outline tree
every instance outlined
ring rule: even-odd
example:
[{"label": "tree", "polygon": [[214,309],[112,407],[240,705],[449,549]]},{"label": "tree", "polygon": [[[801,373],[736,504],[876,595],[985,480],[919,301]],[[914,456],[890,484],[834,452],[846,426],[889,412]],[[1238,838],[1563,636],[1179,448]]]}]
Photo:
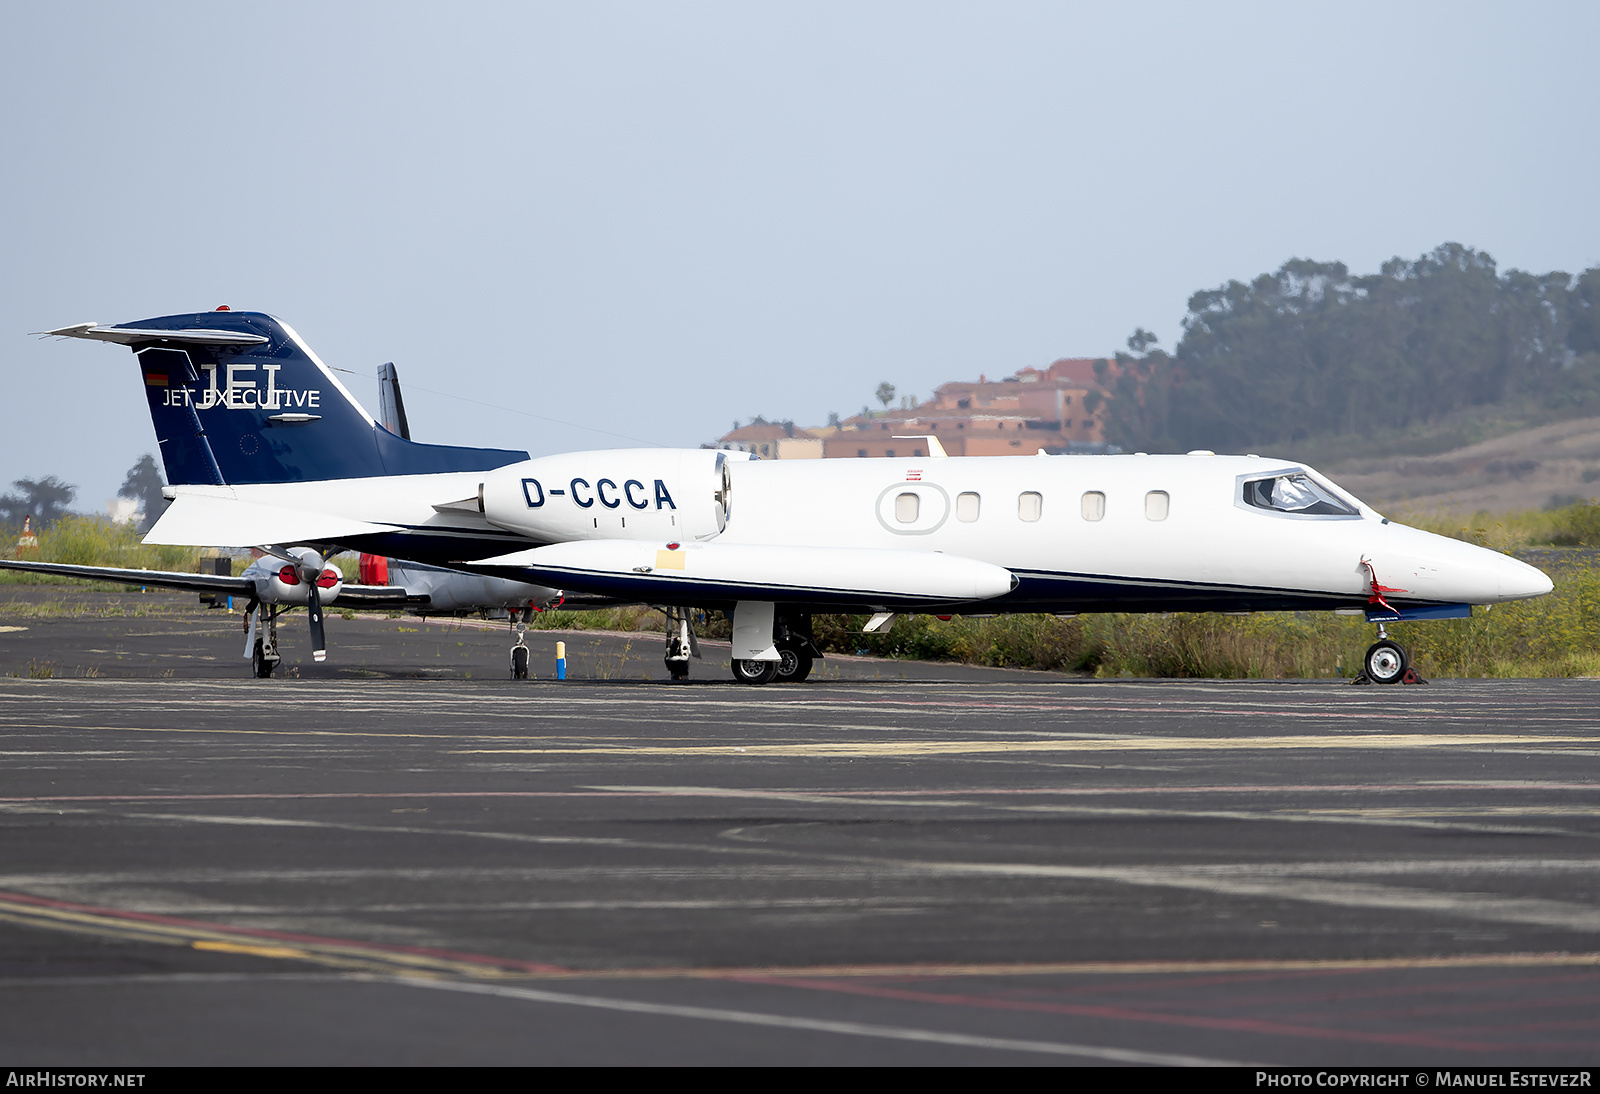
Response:
[{"label": "tree", "polygon": [[1128,341],[1129,353],[1118,355],[1116,376],[1096,374],[1109,396],[1103,417],[1109,439],[1130,448],[1154,451],[1202,448],[1238,452],[1265,445],[1294,445],[1314,437],[1405,430],[1485,407],[1542,405],[1554,409],[1600,406],[1600,268],[1584,271],[1575,279],[1560,271],[1537,275],[1514,269],[1501,274],[1490,254],[1448,242],[1414,259],[1392,258],[1371,275],[1353,275],[1343,263],[1293,259],[1247,283],[1235,280],[1191,296],[1176,353],[1165,355],[1142,327]]},{"label": "tree", "polygon": [[1127,341],[1127,345],[1134,355],[1144,355],[1148,349],[1158,344],[1159,340],[1157,336],[1141,327],[1139,327]]},{"label": "tree", "polygon": [[14,492],[0,496],[0,520],[9,528],[20,528],[25,517],[33,516],[35,530],[45,528],[67,513],[67,507],[76,496],[76,487],[62,482],[56,476],[48,476],[40,480],[19,479],[13,482]]},{"label": "tree", "polygon": [[894,397],[896,388],[886,381],[881,383],[876,390],[875,396],[883,405],[887,410]]},{"label": "tree", "polygon": [[125,480],[118,492],[118,496],[138,502],[142,515],[137,529],[141,532],[146,531],[165,510],[169,503],[161,494],[166,484],[153,456],[145,453],[128,471]]}]

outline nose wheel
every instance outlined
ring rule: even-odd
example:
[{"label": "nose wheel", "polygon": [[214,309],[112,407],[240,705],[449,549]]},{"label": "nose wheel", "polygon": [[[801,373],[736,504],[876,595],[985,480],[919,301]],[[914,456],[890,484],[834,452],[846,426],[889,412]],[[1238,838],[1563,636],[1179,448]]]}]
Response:
[{"label": "nose wheel", "polygon": [[1366,674],[1373,682],[1383,684],[1395,683],[1401,680],[1410,666],[1408,653],[1401,645],[1385,638],[1375,643],[1367,650],[1364,661],[1364,667]]},{"label": "nose wheel", "polygon": [[1409,652],[1402,646],[1388,637],[1380,623],[1378,641],[1368,648],[1363,659],[1363,670],[1353,683],[1397,684],[1422,684],[1428,682],[1419,676],[1412,667]]}]

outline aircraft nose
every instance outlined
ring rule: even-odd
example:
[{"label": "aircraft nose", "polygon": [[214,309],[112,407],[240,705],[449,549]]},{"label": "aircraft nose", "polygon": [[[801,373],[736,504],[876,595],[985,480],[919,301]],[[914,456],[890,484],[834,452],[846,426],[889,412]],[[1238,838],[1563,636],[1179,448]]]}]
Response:
[{"label": "aircraft nose", "polygon": [[1502,600],[1522,599],[1545,595],[1553,591],[1553,582],[1547,575],[1537,568],[1504,555],[1497,566],[1498,590]]}]

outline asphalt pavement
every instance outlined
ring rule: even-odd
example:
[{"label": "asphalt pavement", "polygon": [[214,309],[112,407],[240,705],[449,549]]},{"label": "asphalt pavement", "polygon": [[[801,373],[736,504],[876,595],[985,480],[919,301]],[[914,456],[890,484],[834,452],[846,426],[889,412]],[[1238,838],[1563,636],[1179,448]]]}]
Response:
[{"label": "asphalt pavement", "polygon": [[1335,682],[1107,681],[857,660],[799,686],[741,687],[708,657],[687,685],[660,680],[659,636],[596,636],[592,664],[567,681],[503,679],[504,630],[337,619],[326,675],[251,681],[237,660],[238,618],[189,610],[113,617],[18,610],[1,620],[0,685],[0,1059],[11,1066],[208,1064],[1347,1064],[1455,1066],[1593,1064],[1600,1039],[1600,814],[1595,681],[1444,681],[1421,687],[1355,687]]}]

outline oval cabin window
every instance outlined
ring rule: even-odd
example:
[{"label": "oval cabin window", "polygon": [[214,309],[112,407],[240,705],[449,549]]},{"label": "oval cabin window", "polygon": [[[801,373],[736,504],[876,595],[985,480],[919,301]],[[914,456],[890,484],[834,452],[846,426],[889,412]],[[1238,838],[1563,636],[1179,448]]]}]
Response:
[{"label": "oval cabin window", "polygon": [[967,522],[974,522],[978,519],[980,510],[980,497],[977,493],[965,492],[958,495],[956,503],[956,513],[958,521]]},{"label": "oval cabin window", "polygon": [[1082,518],[1087,521],[1097,521],[1102,520],[1105,514],[1105,494],[1096,490],[1083,493],[1082,500]]},{"label": "oval cabin window", "polygon": [[1029,522],[1039,521],[1042,513],[1042,494],[1035,492],[1024,492],[1019,496],[1018,515],[1021,520]]},{"label": "oval cabin window", "polygon": [[920,506],[920,499],[918,494],[908,492],[898,495],[895,505],[895,513],[897,521],[901,523],[914,523],[918,518]]},{"label": "oval cabin window", "polygon": [[1149,520],[1158,521],[1167,519],[1169,510],[1170,500],[1168,493],[1161,491],[1150,491],[1146,496],[1145,503],[1146,515]]}]

